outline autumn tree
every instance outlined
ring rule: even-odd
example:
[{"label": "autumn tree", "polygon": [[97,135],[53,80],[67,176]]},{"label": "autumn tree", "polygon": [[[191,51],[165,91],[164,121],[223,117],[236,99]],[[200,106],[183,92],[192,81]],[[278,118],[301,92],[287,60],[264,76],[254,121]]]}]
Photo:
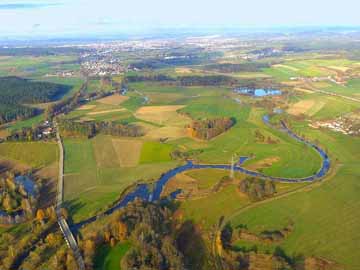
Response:
[{"label": "autumn tree", "polygon": [[91,239],[87,239],[89,240],[85,240],[83,249],[84,251],[84,260],[86,265],[91,269],[92,269],[93,263],[93,258],[96,250],[96,246],[94,241]]},{"label": "autumn tree", "polygon": [[46,216],[45,217],[45,213],[43,209],[38,209],[36,213],[36,218],[39,222],[43,222]]},{"label": "autumn tree", "polygon": [[127,225],[124,223],[120,221],[119,221],[118,225],[119,227],[118,232],[118,236],[120,241],[124,241],[127,237],[128,231]]}]

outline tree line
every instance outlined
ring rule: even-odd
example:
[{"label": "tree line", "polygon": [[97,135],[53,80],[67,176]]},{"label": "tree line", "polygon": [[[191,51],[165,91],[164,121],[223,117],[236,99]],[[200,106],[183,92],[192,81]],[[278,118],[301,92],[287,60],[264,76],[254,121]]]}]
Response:
[{"label": "tree line", "polygon": [[66,114],[73,110],[79,106],[89,101],[101,98],[112,94],[113,93],[100,91],[98,92],[86,93],[85,91],[87,87],[87,82],[86,82],[82,85],[81,89],[70,97],[66,98],[48,106],[45,111],[45,118],[47,119],[51,119],[55,116],[61,114]]},{"label": "tree line", "polygon": [[161,82],[165,82],[182,86],[209,86],[230,85],[238,84],[238,80],[229,76],[221,75],[206,75],[202,76],[196,75],[192,75],[173,77],[167,75],[161,74],[133,74],[125,77],[124,81],[129,83],[138,82],[150,81]]},{"label": "tree line", "polygon": [[198,55],[187,55],[185,56],[171,56],[167,58],[157,58],[147,59],[140,61],[132,63],[128,66],[128,69],[136,69],[140,70],[149,69],[156,69],[168,67],[173,66],[194,65],[202,63],[203,57],[199,57]]},{"label": "tree line", "polygon": [[234,64],[230,63],[222,63],[212,64],[204,66],[205,71],[206,70],[215,71],[226,73],[241,72],[253,72],[260,71],[264,68],[266,68],[270,67],[270,63],[256,62],[247,62],[245,63]]},{"label": "tree line", "polygon": [[82,137],[89,138],[93,137],[97,134],[103,134],[115,136],[134,137],[139,137],[144,135],[144,131],[140,126],[132,125],[126,125],[120,124],[113,122],[104,122],[106,121],[96,122],[91,121],[87,122],[81,122],[75,121],[71,119],[59,119],[58,123],[59,125],[59,129],[62,135],[66,137]]},{"label": "tree line", "polygon": [[50,133],[44,133],[44,127],[40,125],[36,125],[38,126],[28,127],[22,127],[21,129],[17,130],[12,130],[9,136],[6,137],[6,141],[37,141],[47,139],[45,140],[50,140],[54,138],[55,138],[55,132],[51,131]]},{"label": "tree line", "polygon": [[153,74],[143,75],[137,74],[133,74],[125,77],[124,82],[131,83],[137,82],[152,81],[162,82],[165,81],[176,81],[176,79],[167,75],[163,74]]}]

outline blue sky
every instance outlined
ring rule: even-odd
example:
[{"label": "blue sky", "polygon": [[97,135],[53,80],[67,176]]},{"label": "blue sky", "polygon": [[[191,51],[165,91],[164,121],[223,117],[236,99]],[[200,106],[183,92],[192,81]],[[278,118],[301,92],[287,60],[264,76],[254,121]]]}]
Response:
[{"label": "blue sky", "polygon": [[212,26],[245,27],[314,26],[330,25],[335,26],[341,25],[352,26],[360,26],[360,0],[352,0],[333,1],[325,0],[218,0],[95,0],[0,0],[0,36],[4,37],[23,36],[45,36],[111,34],[140,31],[145,32],[154,27],[197,27]]}]

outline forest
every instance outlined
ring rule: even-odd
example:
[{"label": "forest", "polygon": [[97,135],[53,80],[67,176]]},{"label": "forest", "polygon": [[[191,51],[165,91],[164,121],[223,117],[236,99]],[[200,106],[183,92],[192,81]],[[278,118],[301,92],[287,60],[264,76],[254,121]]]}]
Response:
[{"label": "forest", "polygon": [[29,107],[23,104],[33,104],[53,101],[65,94],[69,90],[69,86],[47,82],[39,82],[17,77],[2,77],[0,80],[0,124],[15,120],[24,119],[35,115],[40,112],[38,109]]}]

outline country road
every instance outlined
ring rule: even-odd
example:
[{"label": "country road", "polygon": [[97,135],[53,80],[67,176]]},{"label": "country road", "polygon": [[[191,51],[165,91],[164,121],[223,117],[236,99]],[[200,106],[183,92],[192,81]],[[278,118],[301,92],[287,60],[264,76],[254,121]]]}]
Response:
[{"label": "country road", "polygon": [[61,212],[61,208],[63,200],[64,174],[63,176],[64,168],[64,151],[62,142],[56,123],[55,124],[56,132],[56,136],[59,149],[59,165],[58,184],[57,191],[56,206],[55,208],[57,217],[57,221],[66,241],[67,245],[70,247],[77,262],[79,270],[85,270],[85,266],[84,261],[80,252],[80,250],[73,234],[70,229],[69,225],[64,217]]}]

